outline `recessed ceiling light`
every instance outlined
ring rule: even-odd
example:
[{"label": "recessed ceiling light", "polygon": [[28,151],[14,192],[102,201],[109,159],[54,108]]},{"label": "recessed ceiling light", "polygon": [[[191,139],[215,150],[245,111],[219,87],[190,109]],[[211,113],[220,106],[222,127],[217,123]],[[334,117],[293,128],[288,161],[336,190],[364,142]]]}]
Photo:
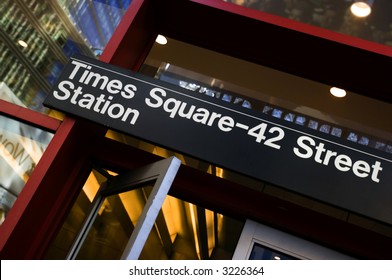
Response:
[{"label": "recessed ceiling light", "polygon": [[155,41],[159,44],[163,45],[167,44],[167,40],[166,37],[165,37],[162,35],[158,35]]},{"label": "recessed ceiling light", "polygon": [[350,9],[353,15],[357,16],[358,17],[367,17],[371,12],[371,5],[373,1],[356,1],[351,5]]},{"label": "recessed ceiling light", "polygon": [[333,88],[330,88],[330,92],[333,96],[341,98],[346,96],[346,94],[347,94],[345,90],[335,87],[331,87]]},{"label": "recessed ceiling light", "polygon": [[26,42],[22,40],[18,40],[18,44],[24,48],[26,48],[28,45]]}]

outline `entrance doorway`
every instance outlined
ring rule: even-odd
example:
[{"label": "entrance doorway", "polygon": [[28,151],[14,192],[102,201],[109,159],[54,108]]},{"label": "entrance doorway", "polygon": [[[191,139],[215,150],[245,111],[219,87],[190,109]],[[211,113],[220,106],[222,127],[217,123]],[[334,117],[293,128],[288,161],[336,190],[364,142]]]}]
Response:
[{"label": "entrance doorway", "polygon": [[341,260],[352,259],[351,257],[330,249],[311,242],[289,234],[251,220],[247,220],[243,230],[233,257],[234,260],[263,260],[261,259],[280,260],[306,259],[323,260]]},{"label": "entrance doorway", "polygon": [[[161,195],[164,201],[152,206],[157,212],[155,218],[143,219],[143,211],[148,208],[148,201],[154,193],[153,189],[158,180],[155,172],[151,173],[151,168],[144,168],[118,175],[106,170],[96,168],[91,173],[69,214],[58,235],[50,247],[45,257],[47,259],[101,259],[108,260],[125,258],[147,260],[167,259],[178,260],[218,259],[231,259],[243,227],[244,222],[169,195]],[[132,237],[141,225],[149,225],[151,230],[139,230],[139,237],[143,237],[142,241],[135,241]],[[139,255],[133,254],[131,249],[136,245]],[[140,172],[147,169],[150,173]],[[163,171],[158,174],[163,175]]]},{"label": "entrance doorway", "polygon": [[[148,165],[143,167],[111,178],[104,184],[101,187],[94,199],[90,210],[68,254],[67,259],[84,259],[90,257],[92,247],[95,255],[94,256],[98,257],[106,251],[95,251],[95,248],[99,248],[102,243],[102,237],[105,239],[104,242],[113,245],[121,255],[120,259],[138,259],[150,232],[153,226],[172,183],[182,162],[174,156]],[[128,201],[134,196],[132,190],[141,189],[147,200],[134,229],[130,225],[124,226],[121,219],[128,211],[129,205]],[[116,225],[122,229],[114,233],[109,236],[105,236],[107,229],[110,229],[111,225]],[[103,229],[104,236],[97,234],[97,229]]]},{"label": "entrance doorway", "polygon": [[[138,259],[149,235],[172,183],[181,164],[180,160],[175,157],[171,157],[119,175],[113,175],[105,170],[94,171],[85,185],[83,193],[79,197],[72,210],[68,219],[69,224],[65,223],[57,239],[61,245],[65,240],[64,249],[68,251],[66,259]],[[137,198],[144,203],[135,212],[135,205],[131,205]],[[92,189],[95,184],[100,186],[98,190]],[[87,196],[91,203],[84,201]],[[101,181],[94,184],[93,179]]]}]

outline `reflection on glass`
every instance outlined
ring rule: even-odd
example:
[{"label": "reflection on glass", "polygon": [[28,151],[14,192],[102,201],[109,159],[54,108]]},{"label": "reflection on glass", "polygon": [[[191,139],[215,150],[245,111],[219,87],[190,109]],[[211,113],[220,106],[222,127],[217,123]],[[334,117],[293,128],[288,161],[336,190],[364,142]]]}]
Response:
[{"label": "reflection on glass", "polygon": [[220,99],[226,102],[242,106],[242,107],[250,109],[252,108],[252,102],[237,94],[230,92],[230,95],[227,90],[218,89],[216,84],[222,82],[212,78],[209,85],[206,84],[206,81],[202,82],[198,80],[195,80],[194,76],[198,76],[199,80],[202,75],[205,78],[210,79],[210,78],[199,73],[184,69],[183,68],[166,63],[161,63],[154,78],[176,85],[177,85],[185,89],[208,96],[213,98]]},{"label": "reflection on glass", "polygon": [[80,250],[76,258],[79,259],[120,259],[139,218],[143,209],[146,199],[146,190],[144,188],[106,197],[96,215],[94,221]]},{"label": "reflection on glass", "polygon": [[384,149],[386,146],[387,145],[383,142],[377,141],[376,142],[375,148],[380,150],[384,150]]},{"label": "reflection on glass", "polygon": [[285,115],[284,120],[286,121],[293,122],[295,117],[295,114],[291,113],[289,113]]},{"label": "reflection on glass", "polygon": [[352,13],[350,8],[354,1],[346,0],[321,0],[315,1],[299,0],[295,1],[289,0],[223,0],[223,1],[232,3],[279,16],[287,18],[308,24],[356,37],[390,46],[392,46],[392,18],[391,14],[392,8],[392,1],[386,0],[380,0],[374,1],[372,8],[372,12],[368,18],[359,18]]},{"label": "reflection on glass", "polygon": [[330,133],[331,127],[330,125],[324,124],[320,126],[319,131],[329,134],[327,133]]},{"label": "reflection on glass", "polygon": [[13,205],[15,201],[31,174],[53,136],[53,134],[34,127],[30,126],[0,115],[0,212],[1,210],[0,225]]},{"label": "reflection on glass", "polygon": [[358,142],[359,144],[366,145],[366,146],[369,145],[369,141],[370,142],[368,137],[362,136]]},{"label": "reflection on glass", "polygon": [[301,125],[305,125],[306,121],[306,117],[302,116],[297,116],[295,120],[295,123]]},{"label": "reflection on glass", "polygon": [[283,253],[272,249],[257,243],[255,243],[252,249],[251,255],[249,256],[249,260],[293,260],[298,259],[291,256]]},{"label": "reflection on glass", "polygon": [[[298,116],[298,109],[288,109],[272,103],[268,100],[257,99],[247,96],[255,93],[247,93],[248,89],[217,78],[208,76],[202,73],[196,72],[171,63],[160,61],[158,57],[150,60],[148,57],[140,72],[156,77],[155,78],[181,87],[188,90],[193,94],[203,94],[215,99],[219,99],[235,105],[261,112],[268,115],[302,126],[317,130],[330,135],[353,142],[352,135],[363,134],[369,141],[362,141],[360,144],[386,152],[391,154],[391,150],[389,141],[354,131],[349,127],[344,127],[340,124],[326,119],[307,115],[303,111]],[[195,47],[184,44],[179,50],[191,50]],[[170,47],[171,42],[179,43],[171,38],[167,47]],[[274,96],[271,96],[271,101],[274,102]]]},{"label": "reflection on glass", "polygon": [[273,109],[272,114],[273,117],[280,118],[282,117],[283,111],[279,109],[275,109],[277,108]]},{"label": "reflection on glass", "polygon": [[333,127],[331,133],[331,135],[338,137],[341,137],[342,133],[343,132],[341,128]]},{"label": "reflection on glass", "polygon": [[356,133],[352,132],[350,132],[347,138],[347,140],[354,142],[357,142],[358,140],[358,135]]},{"label": "reflection on glass", "polygon": [[308,127],[313,129],[317,130],[318,126],[319,125],[317,121],[313,120],[310,120],[309,123]]},{"label": "reflection on glass", "polygon": [[73,0],[58,0],[58,1],[64,9],[74,26],[83,36],[86,42],[94,52],[95,55],[99,56],[103,50],[132,0],[102,1],[95,1],[81,0],[77,1]]},{"label": "reflection on glass", "polygon": [[[35,0],[1,0],[0,5],[0,98],[43,113],[50,114],[50,110],[41,104],[50,90],[51,86],[56,80],[69,57],[77,53],[95,57],[99,56],[129,5],[131,0],[105,1],[71,0],[43,1]],[[6,95],[3,90],[5,86],[10,93]]]},{"label": "reflection on glass", "polygon": [[98,191],[101,184],[103,184],[107,179],[99,173],[97,171],[93,170],[84,185],[83,189],[80,193],[75,203],[71,209],[61,229],[48,251],[45,258],[48,259],[65,259],[81,227],[88,212],[92,206],[92,202]]},{"label": "reflection on glass", "polygon": [[[162,206],[161,210],[147,239],[139,259],[144,260],[164,260],[231,259],[243,228],[243,222],[203,208],[170,196],[167,196]],[[99,211],[77,258],[82,259],[119,259],[142,212],[152,187],[146,186],[134,190],[107,197]],[[70,212],[59,233],[46,254],[45,259],[65,259],[81,227],[101,184],[108,180],[94,169],[90,175]]]}]

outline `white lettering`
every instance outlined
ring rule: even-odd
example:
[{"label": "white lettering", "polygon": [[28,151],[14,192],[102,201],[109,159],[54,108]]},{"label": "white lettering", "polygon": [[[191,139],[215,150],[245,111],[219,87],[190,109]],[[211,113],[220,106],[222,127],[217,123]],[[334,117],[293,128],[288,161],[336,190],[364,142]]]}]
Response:
[{"label": "white lettering", "polygon": [[71,63],[74,65],[75,65],[75,67],[71,73],[69,77],[72,80],[76,75],[80,68],[87,68],[87,65],[83,63],[76,61],[73,60]]},{"label": "white lettering", "polygon": [[123,86],[121,81],[114,79],[115,80],[111,80],[108,82],[106,90],[110,93],[112,94],[116,94],[120,92],[121,91]]},{"label": "white lettering", "polygon": [[159,88],[153,88],[150,92],[150,97],[145,98],[145,102],[149,107],[154,108],[158,108],[162,107],[165,112],[169,114],[169,117],[173,119],[177,117],[184,118],[191,120],[197,123],[209,126],[217,125],[220,130],[224,132],[228,132],[232,130],[235,125],[234,119],[228,116],[224,116],[216,112],[210,112],[208,109],[199,107],[198,109],[195,105],[190,105],[185,102],[171,97],[165,100],[162,97],[166,97],[166,93],[163,89]]},{"label": "white lettering", "polygon": [[306,153],[301,153],[299,149],[297,148],[295,148],[293,149],[295,154],[299,157],[306,159],[310,158],[313,154],[313,152],[311,148],[307,146],[304,142],[305,141],[309,142],[310,145],[313,146],[315,145],[315,141],[311,138],[306,136],[302,136],[298,138],[297,143],[300,147],[306,151]]},{"label": "white lettering", "polygon": [[318,143],[317,146],[314,139],[308,136],[300,136],[297,140],[298,147],[293,147],[294,154],[299,157],[305,159],[309,159],[314,156],[313,160],[317,163],[327,166],[331,163],[338,170],[342,172],[347,172],[351,170],[355,176],[360,178],[364,178],[368,177],[371,172],[371,180],[377,183],[380,182],[379,174],[383,169],[381,166],[381,162],[377,161],[372,165],[365,161],[361,160],[353,161],[350,156],[343,154],[339,154],[334,151],[326,149],[324,143]]},{"label": "white lettering", "polygon": [[58,86],[61,93],[63,93],[64,94],[60,94],[58,91],[54,91],[53,94],[53,96],[57,99],[62,100],[66,100],[70,97],[71,93],[65,86],[67,86],[71,89],[74,89],[74,85],[72,82],[68,81],[61,81]]},{"label": "white lettering", "polygon": [[235,122],[234,119],[228,116],[224,116],[219,120],[218,125],[218,127],[223,131],[227,132],[231,131],[234,126],[235,126]]},{"label": "white lettering", "polygon": [[349,171],[351,167],[352,163],[352,161],[350,157],[346,155],[342,154],[337,156],[334,162],[336,168],[341,171],[344,172]]},{"label": "white lettering", "polygon": [[162,98],[157,95],[156,93],[160,93],[164,98],[166,96],[166,92],[162,89],[158,88],[155,88],[150,91],[150,96],[157,102],[155,103],[151,102],[151,100],[150,98],[146,98],[145,101],[148,106],[154,108],[159,108],[161,105],[162,107],[163,102]]},{"label": "white lettering", "polygon": [[374,165],[372,165],[373,170],[371,178],[374,182],[380,182],[380,179],[378,177],[378,173],[384,169],[381,167],[381,163],[378,161],[376,161]]},{"label": "white lettering", "polygon": [[370,166],[367,162],[360,160],[359,160],[353,164],[353,171],[355,175],[361,178],[364,178],[368,176],[370,172]]},{"label": "white lettering", "polygon": [[173,98],[168,98],[164,103],[163,108],[166,112],[170,113],[170,118],[174,118],[177,114],[179,108],[182,102]]},{"label": "white lettering", "polygon": [[124,91],[121,91],[121,96],[126,99],[130,99],[134,97],[137,90],[136,86],[135,86],[131,84],[128,84],[124,86]]}]

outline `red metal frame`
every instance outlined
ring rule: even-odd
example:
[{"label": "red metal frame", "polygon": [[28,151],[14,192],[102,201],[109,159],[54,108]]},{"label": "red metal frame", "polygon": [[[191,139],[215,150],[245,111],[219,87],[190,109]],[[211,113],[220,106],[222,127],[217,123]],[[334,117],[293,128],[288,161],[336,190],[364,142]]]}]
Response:
[{"label": "red metal frame", "polygon": [[55,132],[61,124],[61,121],[35,111],[30,110],[3,100],[0,100],[0,115],[4,115],[14,119],[34,126],[51,132]]},{"label": "red metal frame", "polygon": [[[135,71],[140,67],[158,33],[186,42],[294,74],[343,87],[388,102],[392,101],[386,69],[392,69],[392,56],[391,49],[273,16],[216,0],[194,0],[188,1],[164,0],[160,1],[146,0],[134,0],[122,20],[100,59],[106,62]],[[57,132],[0,229],[0,259],[42,259],[50,243],[55,236],[90,172],[92,161],[117,169],[135,167],[156,160],[155,156],[105,138],[106,129],[83,120],[66,117],[59,127],[57,121],[11,104],[0,102],[0,111],[5,114]],[[277,199],[187,167],[182,167],[170,193],[178,197],[239,218],[249,217],[305,237],[331,247],[365,258],[392,258],[390,251],[384,248],[392,247],[392,239],[376,233]],[[373,64],[371,69],[363,67],[364,62]],[[334,64],[339,60],[339,68]]]},{"label": "red metal frame", "polygon": [[357,48],[391,57],[392,57],[392,47],[374,42],[351,36],[314,26],[289,19],[277,16],[263,12],[251,9],[231,3],[220,0],[191,0],[189,1],[227,11],[231,13],[242,15],[251,18],[285,28],[290,29],[307,34],[319,37],[325,39]]},{"label": "red metal frame", "polygon": [[134,0],[126,12],[122,20],[116,29],[100,58],[102,61],[113,64],[117,66],[136,71],[140,68],[143,62],[154,42],[157,34],[154,25],[156,22],[152,16],[151,10],[154,9],[151,0]]},{"label": "red metal frame", "polygon": [[[392,253],[384,249],[392,245],[392,239],[385,236],[335,218],[314,211],[238,184],[187,166],[181,166],[170,190],[169,194],[183,200],[191,202],[205,208],[242,220],[249,218],[313,241],[328,247],[360,258],[377,259],[391,259]],[[105,138],[100,145],[106,148],[95,155],[95,162],[108,169],[119,171],[133,169],[162,159],[157,156],[109,139]]]},{"label": "red metal frame", "polygon": [[96,138],[103,137],[106,130],[81,120],[77,120],[66,117],[62,123],[30,177],[0,229],[1,259],[33,259],[42,258],[45,250],[52,239],[57,229],[56,225],[60,226],[74,200],[78,194],[91,169],[91,148]]},{"label": "red metal frame", "polygon": [[158,30],[163,34],[173,38],[232,56],[326,84],[335,86],[373,98],[392,103],[392,96],[389,90],[389,75],[384,69],[392,69],[392,48],[365,41],[287,19],[276,17],[257,11],[237,6],[219,0],[199,1],[160,1],[161,5],[160,12],[156,14],[155,18],[159,23]]}]

